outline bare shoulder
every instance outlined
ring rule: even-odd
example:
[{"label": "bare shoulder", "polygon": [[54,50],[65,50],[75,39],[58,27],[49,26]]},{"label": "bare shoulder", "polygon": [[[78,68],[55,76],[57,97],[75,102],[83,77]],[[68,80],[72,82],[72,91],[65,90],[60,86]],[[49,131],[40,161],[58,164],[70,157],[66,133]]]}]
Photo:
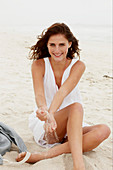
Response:
[{"label": "bare shoulder", "polygon": [[38,59],[40,60],[33,61],[31,68],[32,73],[37,72],[39,72],[43,74],[44,76],[45,68],[45,64],[44,59]]},{"label": "bare shoulder", "polygon": [[37,67],[41,67],[45,65],[44,59],[40,59],[33,61],[32,66],[32,68]]},{"label": "bare shoulder", "polygon": [[86,67],[84,62],[80,60],[79,60],[72,66],[71,71],[78,70],[83,70],[84,71]]},{"label": "bare shoulder", "polygon": [[61,90],[64,97],[65,97],[75,88],[79,81],[85,70],[85,66],[84,62],[83,62],[79,60],[77,62],[73,64],[72,68],[71,68],[69,76],[61,87]]}]

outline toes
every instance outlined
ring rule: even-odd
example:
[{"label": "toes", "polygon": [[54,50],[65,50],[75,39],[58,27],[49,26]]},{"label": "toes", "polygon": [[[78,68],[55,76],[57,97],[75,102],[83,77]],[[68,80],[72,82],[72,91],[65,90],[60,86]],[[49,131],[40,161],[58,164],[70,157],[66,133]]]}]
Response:
[{"label": "toes", "polygon": [[25,156],[26,154],[26,152],[21,152],[23,153],[20,153],[16,159],[17,162],[21,161]]},{"label": "toes", "polygon": [[22,158],[23,157],[26,155],[26,152],[24,152],[20,153]]}]

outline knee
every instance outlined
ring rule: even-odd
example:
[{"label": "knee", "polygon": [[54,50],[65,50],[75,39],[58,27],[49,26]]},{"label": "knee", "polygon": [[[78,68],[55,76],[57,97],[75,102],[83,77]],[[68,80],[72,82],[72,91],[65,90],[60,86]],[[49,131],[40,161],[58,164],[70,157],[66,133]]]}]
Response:
[{"label": "knee", "polygon": [[73,103],[75,104],[71,104],[69,108],[69,113],[72,114],[81,114],[83,117],[83,108],[81,104],[79,103]]},{"label": "knee", "polygon": [[98,125],[96,139],[99,141],[103,141],[108,138],[111,132],[109,127],[108,126],[104,124],[99,124],[101,125]]}]

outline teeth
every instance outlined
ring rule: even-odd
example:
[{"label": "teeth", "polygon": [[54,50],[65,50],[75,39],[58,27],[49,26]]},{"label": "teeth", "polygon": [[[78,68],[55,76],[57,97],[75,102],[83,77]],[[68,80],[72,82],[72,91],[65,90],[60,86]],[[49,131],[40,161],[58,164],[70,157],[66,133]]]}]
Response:
[{"label": "teeth", "polygon": [[53,54],[56,56],[61,56],[61,54]]}]

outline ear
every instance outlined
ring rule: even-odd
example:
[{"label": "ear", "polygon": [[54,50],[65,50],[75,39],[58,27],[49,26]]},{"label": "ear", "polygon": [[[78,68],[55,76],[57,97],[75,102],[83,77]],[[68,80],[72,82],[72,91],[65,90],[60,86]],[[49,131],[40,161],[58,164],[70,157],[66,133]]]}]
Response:
[{"label": "ear", "polygon": [[69,49],[71,47],[72,43],[73,42],[69,42]]}]

